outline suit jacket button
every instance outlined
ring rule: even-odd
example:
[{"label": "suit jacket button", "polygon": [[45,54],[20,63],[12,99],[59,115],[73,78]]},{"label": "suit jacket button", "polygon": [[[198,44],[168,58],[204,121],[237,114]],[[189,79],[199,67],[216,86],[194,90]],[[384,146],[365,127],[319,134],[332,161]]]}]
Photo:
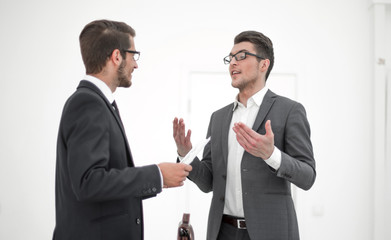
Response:
[{"label": "suit jacket button", "polygon": [[226,179],[226,175],[222,175],[222,177],[225,181]]},{"label": "suit jacket button", "polygon": [[220,197],[220,201],[224,202],[225,201],[225,197]]},{"label": "suit jacket button", "polygon": [[140,225],[141,221],[138,217],[136,220],[136,224],[139,225]]}]

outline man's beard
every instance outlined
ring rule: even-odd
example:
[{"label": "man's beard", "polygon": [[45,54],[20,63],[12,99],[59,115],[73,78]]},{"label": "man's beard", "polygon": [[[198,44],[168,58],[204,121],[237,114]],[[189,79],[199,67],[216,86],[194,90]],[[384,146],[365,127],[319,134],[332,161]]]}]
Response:
[{"label": "man's beard", "polygon": [[118,83],[119,81],[118,87],[123,87],[127,88],[131,86],[132,85],[131,81],[127,75],[126,77],[126,73],[125,69],[126,65],[126,61],[122,61],[117,71],[118,75]]}]

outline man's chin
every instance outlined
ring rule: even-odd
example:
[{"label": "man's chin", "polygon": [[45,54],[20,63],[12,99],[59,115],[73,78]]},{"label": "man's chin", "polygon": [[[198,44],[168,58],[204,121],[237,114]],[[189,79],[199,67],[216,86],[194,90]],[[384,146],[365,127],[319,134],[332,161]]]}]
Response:
[{"label": "man's chin", "polygon": [[239,86],[238,82],[233,79],[232,78],[231,85],[233,88],[239,88]]},{"label": "man's chin", "polygon": [[132,83],[129,79],[129,81],[121,81],[119,85],[119,87],[128,88],[132,85]]},{"label": "man's chin", "polygon": [[130,83],[126,85],[121,86],[124,88],[128,88],[131,87],[132,84]]}]

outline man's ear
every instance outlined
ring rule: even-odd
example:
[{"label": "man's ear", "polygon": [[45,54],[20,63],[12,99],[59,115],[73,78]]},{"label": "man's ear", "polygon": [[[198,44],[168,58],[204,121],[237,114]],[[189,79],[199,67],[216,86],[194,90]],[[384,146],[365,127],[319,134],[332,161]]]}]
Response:
[{"label": "man's ear", "polygon": [[261,60],[260,64],[260,68],[262,72],[266,72],[267,71],[269,66],[270,66],[270,60],[268,59],[263,59],[265,60]]},{"label": "man's ear", "polygon": [[119,49],[115,49],[115,51],[114,49],[110,57],[110,61],[114,62],[112,63],[116,65],[120,65],[122,61],[122,57],[121,53]]}]

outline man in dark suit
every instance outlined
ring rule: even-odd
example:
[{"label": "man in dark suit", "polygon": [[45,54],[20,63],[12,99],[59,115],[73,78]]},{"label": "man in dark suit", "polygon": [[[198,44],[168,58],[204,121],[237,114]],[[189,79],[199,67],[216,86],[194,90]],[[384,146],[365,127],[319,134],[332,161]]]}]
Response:
[{"label": "man in dark suit", "polygon": [[143,239],[143,221],[142,200],[156,195],[161,192],[163,187],[174,187],[181,186],[191,170],[191,166],[186,164],[164,163],[140,167],[135,166],[121,119],[113,95],[117,87],[131,87],[132,71],[138,67],[137,62],[140,53],[136,51],[134,41],[135,31],[125,23],[105,20],[99,20],[87,24],[80,35],[80,45],[87,76],[80,83],[76,91],[65,103],[58,132],[56,176],[56,227],[52,239],[61,240],[130,240]]},{"label": "man in dark suit", "polygon": [[[228,64],[233,87],[238,88],[239,92],[235,102],[213,113],[211,117],[207,134],[211,139],[204,149],[203,158],[201,162],[197,157],[191,164],[193,169],[189,177],[202,191],[207,192],[213,191],[213,195],[209,214],[207,240],[272,240],[298,240],[299,236],[297,219],[291,194],[291,183],[305,190],[310,189],[316,179],[315,163],[310,136],[310,129],[304,107],[299,103],[275,94],[267,88],[266,81],[273,66],[274,60],[273,45],[269,38],[261,33],[253,31],[245,31],[235,37],[234,44],[230,54],[223,61]],[[190,139],[191,131],[185,132],[184,120],[175,118],[173,125],[174,129],[174,137],[180,158],[186,155],[192,147]]]}]

